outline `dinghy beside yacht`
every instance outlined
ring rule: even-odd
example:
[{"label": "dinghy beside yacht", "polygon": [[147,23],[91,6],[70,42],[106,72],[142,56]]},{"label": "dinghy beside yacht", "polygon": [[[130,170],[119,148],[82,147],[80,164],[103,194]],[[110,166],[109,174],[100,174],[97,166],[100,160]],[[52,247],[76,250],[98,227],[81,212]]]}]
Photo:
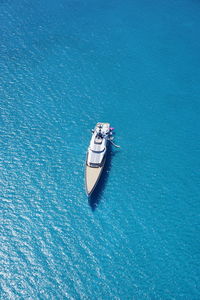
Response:
[{"label": "dinghy beside yacht", "polygon": [[94,190],[98,182],[102,172],[106,159],[107,146],[107,142],[110,141],[113,143],[111,140],[111,137],[113,128],[111,128],[109,123],[97,123],[95,127],[92,131],[93,132],[89,147],[87,153],[86,163],[85,170],[85,178],[86,192],[88,196],[90,196]]}]

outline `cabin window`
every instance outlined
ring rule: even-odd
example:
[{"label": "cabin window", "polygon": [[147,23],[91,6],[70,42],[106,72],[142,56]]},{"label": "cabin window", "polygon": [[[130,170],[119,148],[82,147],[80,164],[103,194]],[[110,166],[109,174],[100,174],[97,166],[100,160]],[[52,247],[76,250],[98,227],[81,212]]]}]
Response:
[{"label": "cabin window", "polygon": [[89,165],[92,167],[97,167],[95,168],[99,167],[99,164],[95,163],[90,163]]}]

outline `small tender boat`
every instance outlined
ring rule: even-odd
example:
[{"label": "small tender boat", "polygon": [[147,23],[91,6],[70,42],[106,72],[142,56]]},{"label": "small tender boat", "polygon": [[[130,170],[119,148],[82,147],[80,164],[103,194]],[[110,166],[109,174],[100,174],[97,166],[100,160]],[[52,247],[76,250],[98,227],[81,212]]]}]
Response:
[{"label": "small tender boat", "polygon": [[98,182],[102,172],[105,162],[106,159],[107,143],[110,139],[112,132],[113,128],[111,128],[109,123],[97,123],[95,127],[92,131],[93,132],[89,147],[87,153],[85,172],[85,176],[86,192],[88,196],[90,196],[94,190]]}]

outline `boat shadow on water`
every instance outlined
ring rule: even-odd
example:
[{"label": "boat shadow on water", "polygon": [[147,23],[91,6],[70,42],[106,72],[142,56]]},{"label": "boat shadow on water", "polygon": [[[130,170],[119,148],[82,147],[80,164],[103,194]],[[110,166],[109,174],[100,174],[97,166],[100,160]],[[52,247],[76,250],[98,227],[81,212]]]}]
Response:
[{"label": "boat shadow on water", "polygon": [[117,150],[113,150],[111,146],[112,145],[109,145],[107,151],[107,155],[106,160],[103,171],[100,178],[98,183],[94,191],[91,196],[88,197],[88,202],[93,212],[96,208],[97,208],[99,204],[103,194],[104,189],[106,185],[109,175],[111,167],[112,157],[114,157],[118,152]]}]

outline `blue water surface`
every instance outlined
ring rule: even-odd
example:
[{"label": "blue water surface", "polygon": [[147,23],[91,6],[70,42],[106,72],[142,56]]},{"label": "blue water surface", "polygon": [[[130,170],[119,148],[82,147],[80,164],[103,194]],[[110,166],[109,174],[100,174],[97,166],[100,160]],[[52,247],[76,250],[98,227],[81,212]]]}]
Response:
[{"label": "blue water surface", "polygon": [[[0,91],[1,129],[0,276],[0,299],[200,299],[199,271],[200,251],[199,243],[200,151],[200,2],[189,0],[138,0],[134,1],[76,0],[9,0],[0,2],[0,57],[1,79]],[[110,122],[116,132],[116,143],[121,145],[121,149],[110,148],[105,169],[98,187],[92,198],[88,200],[84,188],[84,167],[85,157],[90,138],[90,130],[98,121]]]}]

